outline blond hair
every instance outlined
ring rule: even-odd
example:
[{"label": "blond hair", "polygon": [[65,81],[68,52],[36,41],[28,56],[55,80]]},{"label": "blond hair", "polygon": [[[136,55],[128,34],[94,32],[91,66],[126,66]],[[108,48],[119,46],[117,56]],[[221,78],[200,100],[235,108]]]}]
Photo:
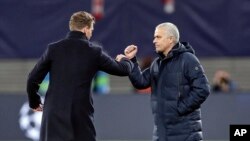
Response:
[{"label": "blond hair", "polygon": [[86,27],[90,28],[93,22],[94,24],[95,22],[95,18],[89,13],[84,11],[80,11],[75,13],[71,16],[69,23],[69,27],[70,31],[79,30],[80,30],[85,27]]}]

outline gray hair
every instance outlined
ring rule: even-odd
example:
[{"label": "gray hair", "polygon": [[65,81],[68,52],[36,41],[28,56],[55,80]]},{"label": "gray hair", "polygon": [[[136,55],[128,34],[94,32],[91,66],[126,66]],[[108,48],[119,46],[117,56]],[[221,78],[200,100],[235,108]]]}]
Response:
[{"label": "gray hair", "polygon": [[178,41],[179,43],[180,34],[179,36],[179,31],[177,27],[177,26],[172,23],[168,22],[163,23],[159,24],[156,28],[164,28],[164,30],[165,30],[167,35],[169,36],[173,36],[175,39],[177,44]]}]

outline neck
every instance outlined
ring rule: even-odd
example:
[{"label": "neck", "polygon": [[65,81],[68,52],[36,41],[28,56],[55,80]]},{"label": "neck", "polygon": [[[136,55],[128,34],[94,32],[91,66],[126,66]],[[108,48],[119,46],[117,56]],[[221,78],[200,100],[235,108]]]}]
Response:
[{"label": "neck", "polygon": [[85,34],[83,30],[72,30],[75,31],[81,32]]},{"label": "neck", "polygon": [[175,45],[171,45],[171,47],[167,48],[163,53],[166,57],[170,51],[174,46]]}]

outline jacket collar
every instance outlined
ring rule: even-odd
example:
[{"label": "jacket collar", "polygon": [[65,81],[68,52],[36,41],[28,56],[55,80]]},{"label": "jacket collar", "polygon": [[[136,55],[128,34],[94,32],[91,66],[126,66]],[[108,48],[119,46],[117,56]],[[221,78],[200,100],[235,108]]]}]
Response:
[{"label": "jacket collar", "polygon": [[83,32],[77,31],[70,31],[67,35],[66,37],[69,38],[75,38],[88,40],[86,36]]},{"label": "jacket collar", "polygon": [[166,57],[163,53],[164,52],[157,53],[160,59],[163,60],[170,58],[171,58],[175,55],[177,50],[178,50],[179,46],[179,43],[177,43],[170,51]]}]

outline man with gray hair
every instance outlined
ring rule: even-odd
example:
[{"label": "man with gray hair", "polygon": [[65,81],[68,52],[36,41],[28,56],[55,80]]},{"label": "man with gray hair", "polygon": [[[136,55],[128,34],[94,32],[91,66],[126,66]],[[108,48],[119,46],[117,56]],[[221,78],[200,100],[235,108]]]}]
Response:
[{"label": "man with gray hair", "polygon": [[179,42],[179,32],[177,27],[171,23],[162,23],[157,26],[155,30],[153,43],[155,44],[155,49],[159,57],[155,58],[150,67],[141,72],[135,56],[137,52],[137,47],[133,45],[128,46],[124,51],[125,55],[133,61],[134,67],[129,76],[131,82],[135,88],[140,89],[151,87],[151,104],[154,121],[154,126],[153,141],[199,141],[203,140],[202,132],[201,115],[200,106],[206,99],[210,93],[209,83],[202,67],[199,61],[195,55],[191,45],[185,42]]}]

